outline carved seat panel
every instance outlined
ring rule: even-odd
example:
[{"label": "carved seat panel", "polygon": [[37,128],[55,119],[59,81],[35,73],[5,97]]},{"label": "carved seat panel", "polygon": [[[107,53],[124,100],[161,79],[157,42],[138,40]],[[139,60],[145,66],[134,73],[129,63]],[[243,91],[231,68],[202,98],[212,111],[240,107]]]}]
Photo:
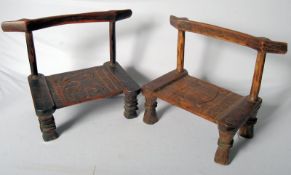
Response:
[{"label": "carved seat panel", "polygon": [[83,102],[95,99],[99,99],[117,95],[123,92],[123,87],[121,83],[115,78],[109,70],[102,66],[97,66],[99,67],[95,67],[87,69],[70,72],[47,76],[46,79],[54,101],[57,108],[61,108],[67,106]]}]

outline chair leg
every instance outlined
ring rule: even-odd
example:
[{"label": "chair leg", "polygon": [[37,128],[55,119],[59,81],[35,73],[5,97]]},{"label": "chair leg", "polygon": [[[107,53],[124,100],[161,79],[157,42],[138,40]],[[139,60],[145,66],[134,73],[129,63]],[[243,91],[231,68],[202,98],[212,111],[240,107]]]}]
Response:
[{"label": "chair leg", "polygon": [[239,131],[239,135],[245,138],[253,138],[254,134],[254,125],[255,125],[257,121],[256,115],[256,113],[253,117],[249,118],[245,124],[241,127]]},{"label": "chair leg", "polygon": [[38,116],[39,121],[40,125],[40,129],[42,133],[42,136],[44,141],[50,141],[55,139],[58,138],[58,133],[56,131],[56,127],[54,119],[54,117],[53,115],[49,115],[47,116]]},{"label": "chair leg", "polygon": [[224,165],[228,165],[230,162],[230,150],[233,144],[233,138],[235,134],[235,131],[233,130],[228,130],[220,129],[219,127],[219,132],[218,147],[215,154],[215,159],[214,157],[215,162]]},{"label": "chair leg", "polygon": [[131,119],[137,117],[137,113],[136,111],[138,110],[138,106],[136,105],[138,105],[137,96],[139,92],[140,91],[134,91],[132,92],[126,92],[125,95],[124,100],[125,98],[124,102],[125,100],[124,109],[124,116],[129,119]]},{"label": "chair leg", "polygon": [[153,124],[157,122],[158,120],[156,112],[157,102],[156,103],[157,98],[152,96],[145,96],[145,111],[143,121],[148,124]]}]

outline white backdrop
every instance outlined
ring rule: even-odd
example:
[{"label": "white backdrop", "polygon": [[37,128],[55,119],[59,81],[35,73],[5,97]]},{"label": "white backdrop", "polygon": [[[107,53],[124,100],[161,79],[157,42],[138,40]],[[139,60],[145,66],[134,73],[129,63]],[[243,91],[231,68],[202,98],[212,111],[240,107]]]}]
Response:
[{"label": "white backdrop", "polygon": [[[235,155],[230,166],[222,166],[214,163],[213,160],[218,134],[216,126],[190,113],[159,100],[158,114],[163,116],[159,122],[152,126],[142,123],[144,98],[139,95],[139,117],[128,121],[123,116],[123,100],[121,96],[101,101],[95,101],[66,108],[56,111],[55,118],[60,136],[57,140],[47,143],[42,142],[37,119],[34,112],[27,79],[29,68],[24,37],[22,33],[0,33],[0,150],[0,174],[58,174],[62,175],[69,174],[142,174],[146,175],[165,174],[284,174],[290,174],[291,148],[290,124],[291,86],[290,82],[291,64],[290,52],[285,55],[268,54],[267,57],[260,96],[264,99],[258,118],[254,138],[250,141],[236,136],[232,151]],[[204,0],[155,1],[127,0],[120,1],[108,0],[56,0],[46,1],[28,0],[24,1],[10,0],[0,0],[0,21],[13,20],[24,18],[35,18],[55,15],[116,9],[132,9],[133,13],[132,17],[117,23],[117,60],[141,86],[145,83],[174,69],[176,64],[176,51],[177,31],[169,23],[169,15],[174,15],[229,28],[258,36],[264,36],[274,40],[291,43],[291,2],[287,0],[243,0],[239,1],[225,0],[216,1]],[[92,23],[86,24],[60,26],[34,32],[35,44],[38,61],[39,71],[46,75],[103,64],[109,58],[108,23]],[[245,95],[249,92],[255,61],[256,52],[251,49],[194,34],[186,33],[185,65],[190,74]]]}]

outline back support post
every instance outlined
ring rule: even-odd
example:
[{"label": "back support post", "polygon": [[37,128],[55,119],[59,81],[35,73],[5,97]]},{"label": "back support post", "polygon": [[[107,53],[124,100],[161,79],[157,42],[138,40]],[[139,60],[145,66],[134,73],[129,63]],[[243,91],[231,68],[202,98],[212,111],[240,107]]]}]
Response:
[{"label": "back support post", "polygon": [[177,70],[178,72],[182,72],[184,68],[184,54],[185,38],[185,31],[179,30],[178,31],[178,37],[177,52]]},{"label": "back support post", "polygon": [[110,23],[109,21],[109,31],[110,47],[110,62],[111,64],[115,64],[116,60],[116,38],[115,25],[115,21],[111,21]]},{"label": "back support post", "polygon": [[31,73],[33,75],[38,75],[37,65],[35,51],[33,39],[33,35],[31,31],[25,33],[27,48],[29,61],[30,65]]},{"label": "back support post", "polygon": [[256,102],[255,101],[257,100],[260,89],[263,72],[265,60],[266,54],[267,53],[263,50],[260,51],[258,51],[254,73],[252,82],[252,86],[250,92],[250,101]]}]

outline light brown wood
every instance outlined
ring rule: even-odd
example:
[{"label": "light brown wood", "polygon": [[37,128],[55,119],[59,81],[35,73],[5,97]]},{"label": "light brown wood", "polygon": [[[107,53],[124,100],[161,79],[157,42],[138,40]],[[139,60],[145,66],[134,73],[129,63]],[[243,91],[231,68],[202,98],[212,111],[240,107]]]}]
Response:
[{"label": "light brown wood", "polygon": [[218,123],[226,128],[231,128],[234,130],[236,130],[242,126],[249,118],[245,116],[249,115],[252,116],[260,108],[262,101],[262,99],[260,98],[253,102],[254,101],[249,101],[249,97],[247,96],[244,97],[240,98],[237,102],[232,104],[228,109],[225,109],[225,111],[223,115],[221,116],[219,121],[218,122]]},{"label": "light brown wood", "polygon": [[[272,41],[263,37],[256,37],[232,30],[199,22],[191,21],[186,18],[179,18],[171,16],[170,21],[173,26],[178,29],[178,41],[177,68],[170,72],[148,83],[142,87],[142,91],[146,99],[145,107],[144,122],[152,125],[158,121],[158,117],[156,111],[157,97],[171,104],[186,110],[218,125],[219,134],[218,145],[215,155],[215,162],[225,165],[230,164],[230,150],[233,144],[233,137],[239,129],[240,136],[247,138],[252,138],[253,134],[254,126],[257,120],[256,116],[262,102],[262,98],[258,97],[260,89],[266,54],[267,52],[274,53],[278,53],[282,54],[287,52],[287,43]],[[249,96],[240,95],[197,78],[190,76],[184,68],[184,56],[185,32],[191,32],[196,33],[249,47],[258,51],[252,85]]]},{"label": "light brown wood", "polygon": [[178,32],[178,39],[177,54],[177,70],[178,72],[182,72],[184,68],[184,55],[185,39],[185,32],[180,30]]},{"label": "light brown wood", "polygon": [[265,61],[266,53],[265,51],[259,51],[257,55],[255,67],[253,78],[252,84],[250,92],[250,100],[252,101],[256,101],[258,97],[261,85],[262,78],[264,66]]},{"label": "light brown wood", "polygon": [[243,97],[239,95],[227,90],[190,76],[188,75],[166,86],[155,93],[155,95],[164,100],[174,105],[184,109],[206,119],[215,123],[217,123],[224,114],[224,112]]},{"label": "light brown wood", "polygon": [[193,21],[191,21],[186,18],[178,18],[174,16],[170,16],[170,21],[173,26],[179,30],[197,33],[200,34],[218,39],[226,41],[235,43],[252,48],[259,51],[264,50],[267,52],[272,53],[280,53],[282,54],[287,52],[287,43],[272,41],[264,37],[256,37],[251,35],[236,31],[204,23]]},{"label": "light brown wood", "polygon": [[186,70],[182,71],[184,72],[179,72],[176,70],[174,70],[152,81],[150,82],[152,83],[148,83],[143,86],[143,94],[151,93],[149,94],[151,94],[165,87],[173,82],[174,82],[179,79],[187,75],[188,74]]}]

